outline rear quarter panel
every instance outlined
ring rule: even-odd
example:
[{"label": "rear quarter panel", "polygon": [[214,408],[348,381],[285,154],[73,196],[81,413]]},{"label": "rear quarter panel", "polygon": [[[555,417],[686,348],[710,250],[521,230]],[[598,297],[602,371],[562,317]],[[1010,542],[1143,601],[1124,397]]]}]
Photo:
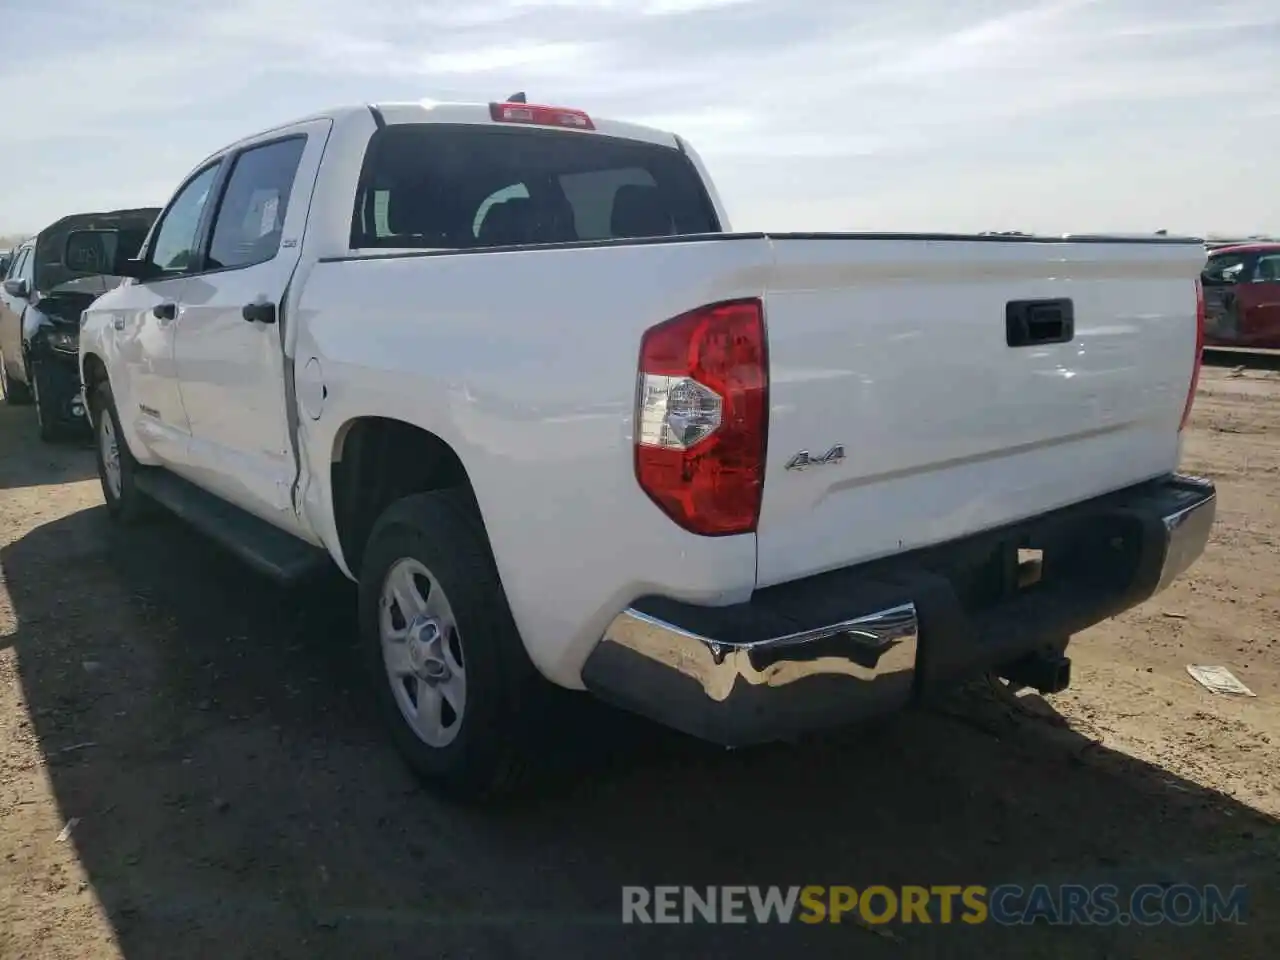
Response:
[{"label": "rear quarter panel", "polygon": [[545,675],[564,686],[580,687],[579,669],[613,614],[648,591],[709,605],[744,601],[755,585],[755,536],[701,538],[682,532],[641,492],[634,478],[632,436],[639,340],[647,327],[707,302],[760,294],[771,256],[767,240],[743,239],[587,248],[528,250],[321,262],[312,270],[300,295],[296,370],[320,367],[327,394],[319,417],[302,416],[301,437],[310,477],[304,510],[336,558],[341,558],[329,490],[330,467],[347,424],[361,416],[403,419],[449,442],[469,472],[514,615],[532,660]]}]

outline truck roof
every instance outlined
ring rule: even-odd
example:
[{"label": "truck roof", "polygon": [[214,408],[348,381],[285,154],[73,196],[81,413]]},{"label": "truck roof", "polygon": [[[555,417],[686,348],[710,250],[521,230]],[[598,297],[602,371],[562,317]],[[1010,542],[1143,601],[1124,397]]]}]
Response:
[{"label": "truck roof", "polygon": [[1280,251],[1280,242],[1259,241],[1232,245],[1212,249],[1209,254],[1211,257],[1226,254],[1233,254]]},{"label": "truck roof", "polygon": [[[393,101],[342,105],[290,120],[244,137],[210,154],[204,161],[264,135],[308,121],[328,119],[337,124],[358,114],[372,114],[377,122],[392,125],[418,123],[497,124],[492,114],[493,105],[508,101],[478,102],[446,102],[424,99],[417,101]],[[682,143],[674,133],[643,125],[586,114],[581,108],[553,105],[558,110],[590,117],[590,129],[560,124],[507,123],[508,127],[533,126],[538,129],[559,129],[582,135],[603,135],[652,143],[679,149]],[[552,105],[526,104],[511,104],[536,109]]]}]

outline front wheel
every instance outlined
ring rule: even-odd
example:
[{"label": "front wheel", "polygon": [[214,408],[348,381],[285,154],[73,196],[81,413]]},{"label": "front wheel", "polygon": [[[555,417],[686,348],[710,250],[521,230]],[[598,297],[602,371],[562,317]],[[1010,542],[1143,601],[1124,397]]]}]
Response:
[{"label": "front wheel", "polygon": [[135,480],[140,467],[131,455],[121,429],[117,411],[109,384],[103,382],[93,388],[90,399],[95,441],[94,446],[100,481],[109,516],[123,523],[134,523],[148,515],[150,505],[145,495],[136,487]]},{"label": "front wheel", "polygon": [[37,359],[29,365],[29,380],[36,413],[40,439],[48,443],[54,442],[62,438],[65,434],[63,426],[59,421],[55,398],[43,365]]},{"label": "front wheel", "polygon": [[365,552],[360,579],[360,621],[363,655],[377,702],[398,750],[418,775],[443,792],[460,799],[479,800],[506,793],[520,782],[530,754],[530,701],[540,681],[528,659],[507,605],[483,528],[464,492],[448,490],[408,497],[392,505],[377,522]]}]

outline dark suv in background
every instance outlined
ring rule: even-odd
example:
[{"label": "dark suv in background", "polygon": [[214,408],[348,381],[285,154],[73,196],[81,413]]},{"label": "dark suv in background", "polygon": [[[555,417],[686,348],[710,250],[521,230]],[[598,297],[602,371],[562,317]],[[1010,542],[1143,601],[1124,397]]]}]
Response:
[{"label": "dark suv in background", "polygon": [[[127,256],[139,249],[160,209],[142,208],[100,213],[78,214],[60,219],[17,247],[5,272],[0,298],[0,390],[9,404],[34,403],[42,439],[55,440],[85,425],[80,389],[78,358],[80,315],[87,306],[122,280],[105,272],[115,260],[117,247],[128,250]],[[78,263],[63,263],[66,238],[71,231],[99,231],[100,244],[77,244]]]}]

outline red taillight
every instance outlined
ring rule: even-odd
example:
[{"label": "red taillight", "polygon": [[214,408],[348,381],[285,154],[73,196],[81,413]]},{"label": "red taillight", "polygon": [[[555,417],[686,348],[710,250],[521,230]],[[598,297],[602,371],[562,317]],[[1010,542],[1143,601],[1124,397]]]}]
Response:
[{"label": "red taillight", "polygon": [[676,523],[695,534],[714,536],[754,532],[759,517],[763,482],[768,416],[768,379],[763,309],[758,298],[707,305],[647,330],[641,342],[635,440],[635,472],[641,488]]},{"label": "red taillight", "polygon": [[594,130],[594,124],[585,112],[573,109],[513,102],[490,103],[491,118],[497,122],[517,123],[565,127],[586,130]]},{"label": "red taillight", "polygon": [[1206,307],[1204,290],[1201,280],[1197,277],[1195,285],[1197,299],[1196,318],[1196,332],[1195,353],[1192,374],[1179,429],[1180,433],[1186,426],[1190,417],[1196,393],[1203,360],[1204,339],[1206,316]]}]

